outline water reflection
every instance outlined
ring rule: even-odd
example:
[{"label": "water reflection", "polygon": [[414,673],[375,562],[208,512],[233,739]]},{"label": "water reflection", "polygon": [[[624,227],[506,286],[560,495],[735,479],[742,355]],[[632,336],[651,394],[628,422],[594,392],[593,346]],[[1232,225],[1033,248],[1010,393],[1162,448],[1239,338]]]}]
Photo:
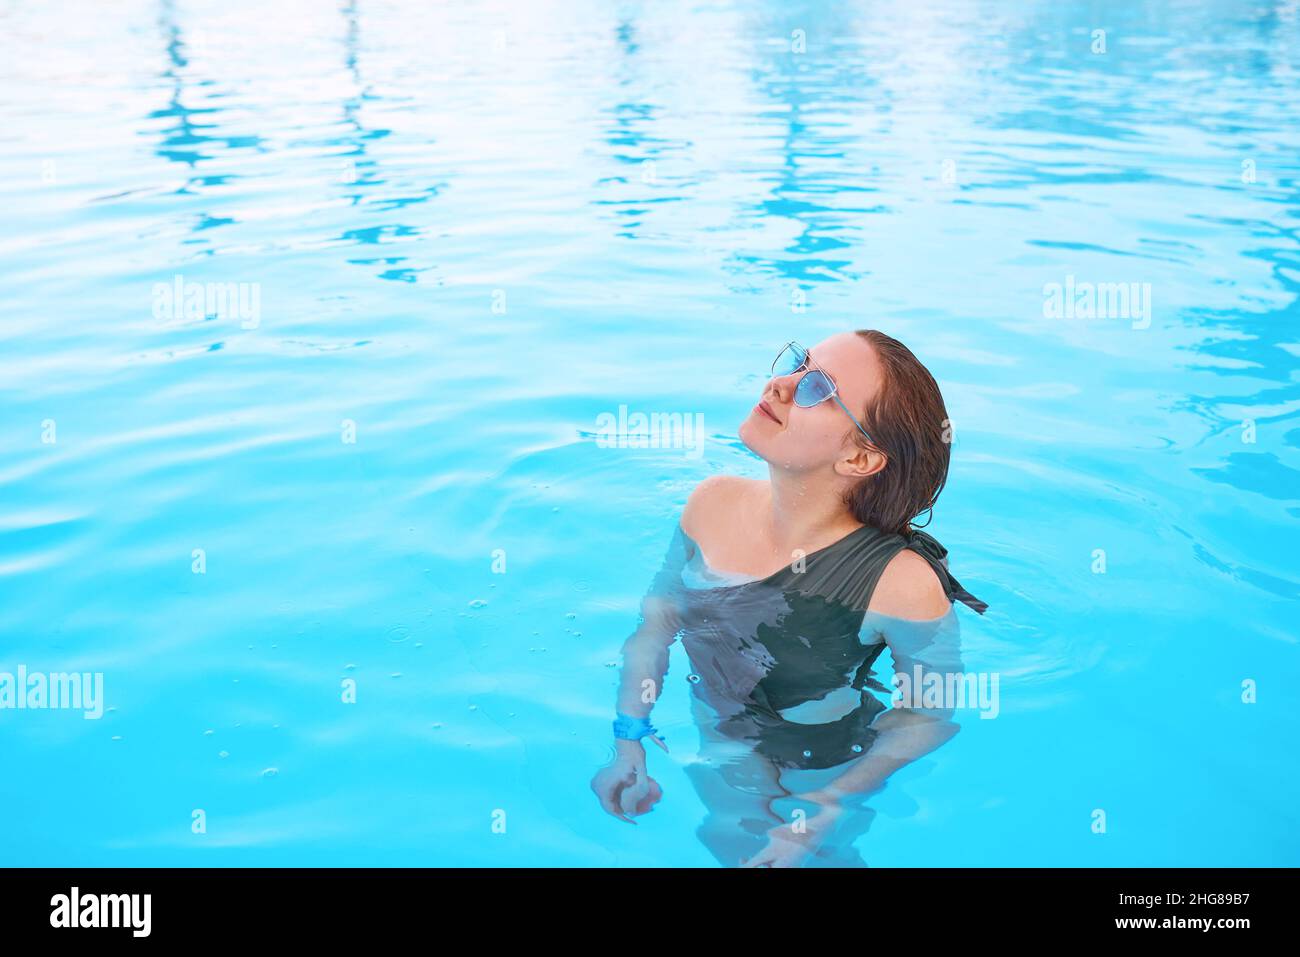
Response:
[{"label": "water reflection", "polygon": [[[0,631],[34,654],[65,647],[120,666],[138,692],[117,711],[128,748],[88,730],[5,724],[3,748],[50,783],[39,801],[10,786],[0,806],[30,826],[13,836],[13,859],[44,864],[40,834],[62,833],[97,864],[128,843],[145,864],[192,860],[192,847],[158,825],[186,794],[224,791],[232,820],[256,821],[277,798],[255,772],[280,766],[276,788],[339,796],[337,815],[294,815],[293,843],[258,825],[232,829],[262,863],[300,863],[315,853],[361,863],[392,833],[387,796],[419,794],[429,809],[391,848],[401,862],[726,863],[791,813],[800,786],[771,765],[720,752],[712,768],[666,764],[655,840],[594,810],[581,787],[608,742],[608,665],[660,549],[661,521],[704,474],[753,467],[730,428],[764,352],[808,327],[881,325],[930,357],[957,414],[954,478],[934,521],[994,608],[961,636],[974,661],[1006,675],[1007,708],[992,732],[934,752],[943,775],[906,778],[925,819],[896,808],[870,823],[871,862],[1116,864],[1293,863],[1294,701],[1272,693],[1247,712],[1235,691],[1243,678],[1300,687],[1294,647],[1300,460],[1299,4],[1284,0],[1248,4],[923,2],[595,7],[291,1],[290,7],[130,0],[109,18],[70,17],[62,4],[8,5],[1,16],[5,289],[0,305],[3,490]],[[149,317],[149,285],[183,270],[189,278],[264,282],[269,321],[225,341],[221,322],[158,324]],[[622,406],[707,414],[705,455],[599,448],[586,438],[596,414]],[[1152,283],[1152,326],[1046,319],[1042,288],[1067,277]],[[1168,826],[1122,829],[1083,848],[1063,792]],[[193,728],[230,729],[273,706],[282,730],[229,746],[228,777]],[[1206,813],[1175,794],[1200,794],[1243,832],[1210,848],[1178,842]],[[361,719],[321,704],[347,664],[368,682]],[[545,808],[494,846],[483,843],[483,807]],[[175,780],[155,782],[155,736],[174,731]],[[671,736],[695,727],[685,685],[665,706]],[[268,616],[288,595],[310,620],[309,639]],[[1151,701],[1195,700],[1199,720],[1172,726]],[[89,819],[75,806],[89,779],[113,807]],[[423,649],[382,636],[411,621],[427,622]],[[1159,753],[1109,745],[1158,725]],[[213,575],[191,576],[188,554],[210,547]],[[486,554],[509,551],[510,575],[489,578]],[[158,783],[153,805],[113,781]],[[695,785],[712,811],[701,848]],[[339,442],[340,420],[359,423],[359,444]],[[40,442],[45,420],[58,421],[58,443]],[[1096,27],[1107,28],[1106,53],[1090,51]],[[974,830],[1016,840],[963,841]]]}]

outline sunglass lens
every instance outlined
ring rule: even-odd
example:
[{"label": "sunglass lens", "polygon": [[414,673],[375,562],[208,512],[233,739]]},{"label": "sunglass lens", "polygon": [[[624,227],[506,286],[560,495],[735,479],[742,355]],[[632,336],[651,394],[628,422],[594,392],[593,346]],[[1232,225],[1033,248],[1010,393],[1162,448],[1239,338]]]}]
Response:
[{"label": "sunglass lens", "polygon": [[773,367],[773,374],[777,376],[789,375],[797,371],[804,362],[805,356],[802,350],[798,346],[789,345],[778,356]]},{"label": "sunglass lens", "polygon": [[795,401],[800,406],[809,407],[827,399],[833,392],[833,386],[826,376],[818,370],[810,370],[800,381],[796,388]]}]

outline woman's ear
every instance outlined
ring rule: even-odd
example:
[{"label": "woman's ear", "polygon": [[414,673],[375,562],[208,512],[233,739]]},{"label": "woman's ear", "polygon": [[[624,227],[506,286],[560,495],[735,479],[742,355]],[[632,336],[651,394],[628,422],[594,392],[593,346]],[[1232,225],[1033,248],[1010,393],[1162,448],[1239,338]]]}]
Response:
[{"label": "woman's ear", "polygon": [[858,479],[864,478],[880,472],[888,462],[887,456],[882,452],[874,448],[864,449],[854,443],[851,447],[852,451],[836,463],[836,470],[839,474]]}]

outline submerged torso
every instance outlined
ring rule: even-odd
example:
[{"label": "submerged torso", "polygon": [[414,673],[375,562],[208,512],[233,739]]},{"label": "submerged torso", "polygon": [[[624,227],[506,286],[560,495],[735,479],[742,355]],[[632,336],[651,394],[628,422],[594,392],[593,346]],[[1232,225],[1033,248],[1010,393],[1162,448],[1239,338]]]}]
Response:
[{"label": "submerged torso", "polygon": [[873,664],[887,645],[868,615],[872,592],[885,566],[902,548],[913,547],[931,560],[949,596],[969,596],[948,576],[941,562],[943,548],[927,536],[912,541],[865,526],[772,575],[757,579],[710,569],[700,545],[678,526],[669,560],[656,583],[662,597],[671,597],[678,619],[702,732],[712,740],[750,747],[783,768],[826,768],[848,761],[868,750],[876,735],[870,724],[888,706],[871,691],[889,693],[874,677]]}]

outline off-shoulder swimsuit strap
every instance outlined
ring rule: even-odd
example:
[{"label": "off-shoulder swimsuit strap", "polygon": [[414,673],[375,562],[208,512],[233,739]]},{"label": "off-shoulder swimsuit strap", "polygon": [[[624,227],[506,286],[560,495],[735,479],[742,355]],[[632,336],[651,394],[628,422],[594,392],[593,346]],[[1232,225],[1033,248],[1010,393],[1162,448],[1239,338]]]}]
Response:
[{"label": "off-shoulder swimsuit strap", "polygon": [[868,609],[872,594],[887,565],[903,549],[910,549],[925,558],[937,576],[949,600],[961,602],[983,615],[988,605],[968,592],[948,570],[947,549],[930,535],[917,529],[910,529],[904,534],[889,533],[864,525],[831,545],[807,555],[804,563],[792,565],[755,584],[759,587],[771,586],[808,595],[815,595],[864,611]]},{"label": "off-shoulder swimsuit strap", "polygon": [[941,583],[950,599],[960,601],[978,613],[983,614],[989,606],[965,589],[948,570],[947,549],[929,534],[918,529],[911,529],[904,537],[907,543],[904,547],[909,548],[926,558],[939,577]]}]

